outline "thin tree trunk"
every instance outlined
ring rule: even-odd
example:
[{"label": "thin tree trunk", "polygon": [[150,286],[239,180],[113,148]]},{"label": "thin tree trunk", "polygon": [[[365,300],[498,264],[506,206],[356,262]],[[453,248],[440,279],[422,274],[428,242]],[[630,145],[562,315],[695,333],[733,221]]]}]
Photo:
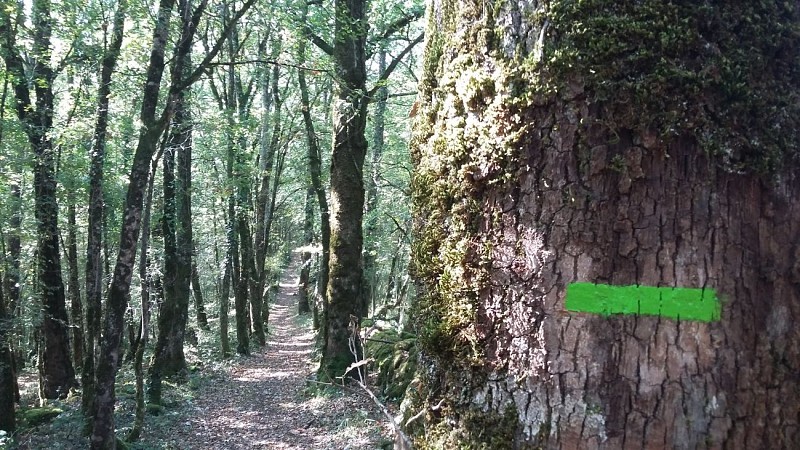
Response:
[{"label": "thin tree trunk", "polygon": [[[232,191],[228,199],[228,207],[229,241],[231,252],[232,269],[231,273],[235,302],[237,345],[237,354],[249,354],[250,316],[249,305],[249,270],[252,260],[248,261],[245,255],[249,255],[250,237],[247,227],[247,213],[241,210],[249,206],[249,179],[241,173],[243,166],[240,153],[243,148],[237,148],[241,140],[235,133],[236,126],[235,117],[243,115],[239,95],[241,91],[235,68],[235,61],[238,48],[238,35],[234,30],[228,43],[228,52],[231,63],[227,68],[227,78],[225,102],[228,112],[228,156],[226,172]],[[241,236],[247,236],[248,240],[241,240]],[[223,12],[228,15],[228,9]]]},{"label": "thin tree trunk", "polygon": [[221,289],[219,296],[220,336],[222,357],[226,358],[231,356],[230,340],[229,335],[229,318],[230,296],[230,288],[232,273],[232,258],[230,237],[229,236],[228,249],[225,259],[224,272]]},{"label": "thin tree trunk", "polygon": [[191,282],[198,328],[205,330],[209,329],[207,314],[205,309],[205,305],[201,287],[199,272],[197,266],[197,255],[196,246],[193,246],[193,251],[191,267]]},{"label": "thin tree trunk", "polygon": [[[264,295],[268,276],[265,269],[265,263],[270,241],[270,232],[274,203],[270,203],[270,180],[273,175],[273,168],[275,155],[280,139],[282,103],[279,93],[279,65],[273,65],[271,72],[267,68],[263,68],[262,85],[262,107],[264,111],[262,122],[260,162],[260,186],[258,192],[256,204],[256,224],[254,234],[255,262],[254,270],[252,277],[255,282],[251,290],[251,294],[259,305],[260,313],[257,317],[254,310],[254,322],[260,319],[262,328],[267,327],[269,314],[268,298]],[[261,53],[265,53],[266,39],[262,46]],[[270,127],[270,121],[272,130],[271,139],[268,131]],[[270,116],[269,112],[274,106],[274,113]],[[261,335],[256,332],[257,339],[261,339]]]},{"label": "thin tree trunk", "polygon": [[130,290],[142,213],[144,196],[149,175],[151,157],[154,153],[165,123],[156,118],[156,113],[162,76],[164,71],[165,51],[169,27],[169,20],[175,0],[160,0],[157,21],[153,34],[153,45],[148,66],[140,117],[142,125],[131,171],[123,216],[118,257],[109,291],[99,359],[96,374],[96,395],[94,405],[94,423],[91,439],[91,449],[96,450],[116,449],[115,429],[114,425],[115,381],[119,358],[119,350],[125,311]]},{"label": "thin tree trunk", "polygon": [[313,206],[314,196],[314,191],[312,186],[307,186],[304,211],[303,234],[303,245],[305,248],[301,256],[301,268],[299,277],[298,302],[298,314],[306,314],[312,311],[309,299],[311,293],[309,284],[310,276],[311,254],[309,247],[313,244],[313,222],[314,210]]},{"label": "thin tree trunk", "polygon": [[149,335],[149,326],[151,298],[150,293],[151,287],[150,260],[149,253],[152,204],[157,166],[159,158],[155,158],[150,171],[142,223],[142,234],[140,239],[139,268],[139,275],[141,282],[141,314],[136,349],[134,357],[134,366],[136,389],[135,399],[136,403],[134,422],[128,435],[127,440],[132,442],[138,439],[143,428],[146,409],[145,404],[144,374],[143,365],[144,355]]},{"label": "thin tree trunk", "polygon": [[85,276],[86,289],[86,341],[82,375],[82,409],[87,419],[92,413],[92,406],[94,399],[95,368],[101,324],[101,300],[103,292],[103,271],[102,256],[104,223],[103,176],[112,75],[121,49],[125,14],[126,16],[125,0],[118,3],[115,14],[111,42],[103,57],[98,94],[98,102],[89,173],[89,186],[87,252]]},{"label": "thin tree trunk", "polygon": [[[237,353],[246,355],[249,354],[249,314],[247,298],[248,290],[248,285],[247,280],[242,278],[242,268],[239,256],[239,239],[237,236],[232,252],[232,278],[234,286],[234,303],[236,318]],[[235,234],[238,230],[238,221],[234,218],[233,225]]]},{"label": "thin tree trunk", "polygon": [[68,220],[67,255],[69,272],[68,285],[70,304],[72,331],[73,362],[75,367],[81,367],[84,357],[84,330],[83,311],[80,290],[80,285],[78,269],[76,210],[74,200],[70,197],[68,207]]},{"label": "thin tree trunk", "polygon": [[14,370],[14,356],[10,344],[10,332],[12,328],[8,310],[2,288],[0,288],[0,429],[10,434],[14,433],[16,429],[15,408],[15,394],[16,378]]},{"label": "thin tree trunk", "polygon": [[[373,117],[373,127],[372,152],[370,168],[370,175],[367,179],[365,213],[365,237],[367,244],[364,254],[364,272],[362,316],[367,316],[370,303],[375,306],[377,287],[377,271],[375,265],[376,257],[379,250],[379,243],[377,239],[378,223],[377,215],[378,183],[380,172],[380,165],[384,147],[385,116],[388,96],[388,88],[384,85],[379,87],[376,93],[375,109]],[[378,73],[383,73],[386,69],[386,50],[382,48],[378,54]]]},{"label": "thin tree trunk", "polygon": [[[162,220],[164,245],[164,273],[165,297],[160,309],[158,319],[158,336],[150,369],[150,403],[161,404],[161,381],[166,377],[177,375],[182,377],[186,369],[186,362],[183,347],[188,314],[191,280],[191,255],[192,251],[190,201],[190,176],[192,133],[191,117],[184,90],[175,95],[173,106],[174,116],[169,140],[163,156],[163,192],[164,212]],[[177,47],[174,54],[181,55],[182,61],[175,60],[173,71],[184,69],[184,77],[189,74],[190,52],[183,53]],[[179,8],[185,30],[190,27],[191,13],[190,0],[181,0]]]},{"label": "thin tree trunk", "polygon": [[[323,318],[327,307],[327,287],[329,275],[330,245],[330,230],[329,211],[326,193],[322,183],[322,163],[321,150],[311,114],[311,107],[305,71],[301,69],[298,73],[298,84],[301,96],[301,108],[307,140],[307,153],[309,172],[312,187],[316,196],[320,217],[321,241],[322,252],[320,257],[319,270],[317,278],[317,288],[314,303],[320,305]],[[307,43],[303,40],[298,43],[298,66],[305,64]],[[302,21],[306,21],[308,6],[305,2],[301,2]],[[322,327],[320,321],[315,319],[315,327]],[[322,339],[325,340],[325,327],[323,331]]]},{"label": "thin tree trunk", "polygon": [[[229,317],[230,295],[230,288],[232,273],[232,257],[233,239],[231,235],[230,226],[226,226],[226,251],[224,263],[222,281],[218,295],[218,302],[221,352],[223,358],[228,358],[231,354],[229,334]],[[214,235],[217,236],[216,216],[215,214],[214,225]]]},{"label": "thin tree trunk", "polygon": [[[9,187],[10,192],[9,207],[11,214],[9,221],[9,229],[7,233],[7,251],[4,270],[4,277],[6,300],[6,314],[11,324],[11,331],[17,328],[14,324],[14,318],[21,316],[20,293],[21,231],[22,216],[21,207],[21,190],[18,182],[12,181]],[[23,361],[22,351],[14,342],[13,336],[10,332],[8,342],[14,355],[12,359],[16,394],[16,399],[19,400],[19,389],[16,374]]]}]

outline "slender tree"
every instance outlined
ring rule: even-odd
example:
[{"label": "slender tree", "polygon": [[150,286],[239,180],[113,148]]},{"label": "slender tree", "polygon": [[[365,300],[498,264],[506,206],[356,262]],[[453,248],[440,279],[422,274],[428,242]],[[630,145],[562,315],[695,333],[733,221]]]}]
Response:
[{"label": "slender tree", "polygon": [[68,271],[69,275],[68,280],[68,286],[70,306],[70,314],[72,337],[71,339],[73,363],[75,367],[81,367],[84,359],[84,322],[82,301],[80,291],[80,282],[78,270],[77,229],[76,219],[77,213],[74,198],[68,198],[68,218],[67,251]]},{"label": "slender tree", "polygon": [[[371,150],[370,173],[366,179],[365,234],[368,244],[363,256],[364,270],[364,279],[362,301],[362,315],[367,316],[370,303],[374,306],[376,289],[376,256],[378,252],[377,232],[378,228],[376,214],[378,198],[378,183],[380,175],[380,165],[385,143],[384,135],[385,131],[385,122],[388,93],[388,87],[382,84],[377,90],[375,95],[373,121],[373,132]],[[381,48],[378,54],[378,70],[381,74],[386,68],[386,50]]]},{"label": "slender tree", "polygon": [[209,328],[207,315],[204,300],[198,267],[198,254],[196,245],[193,244],[193,249],[191,267],[191,286],[193,295],[196,314],[197,326],[201,329],[207,329]]},{"label": "slender tree", "polygon": [[314,189],[309,185],[306,190],[303,226],[303,251],[301,255],[301,267],[298,284],[298,314],[306,314],[312,311],[311,306],[310,278],[311,260],[312,255],[310,248],[313,243]]},{"label": "slender tree", "polygon": [[134,366],[136,389],[136,406],[134,422],[128,435],[128,441],[134,441],[138,439],[144,426],[145,406],[144,372],[143,367],[144,355],[149,337],[149,330],[151,311],[151,290],[153,286],[153,277],[151,272],[150,243],[152,208],[155,180],[159,158],[157,156],[152,162],[145,199],[142,223],[142,234],[140,239],[139,268],[139,275],[141,282],[141,312],[139,329],[135,347]]},{"label": "slender tree", "polygon": [[142,125],[130,175],[123,217],[118,256],[108,297],[96,375],[96,397],[94,403],[94,421],[91,439],[91,449],[116,449],[114,420],[115,378],[119,360],[119,351],[125,311],[129,294],[143,207],[142,202],[149,173],[150,161],[164,127],[165,120],[156,116],[162,76],[165,68],[165,52],[174,0],[160,0],[156,24],[153,33],[153,42],[148,65],[140,116]]},{"label": "slender tree", "polygon": [[[303,120],[307,143],[307,156],[310,185],[317,202],[320,218],[320,237],[321,251],[319,267],[317,277],[317,290],[314,294],[314,304],[319,304],[322,311],[315,309],[314,324],[315,329],[322,328],[324,342],[325,338],[320,316],[324,316],[324,312],[327,307],[327,289],[329,269],[330,249],[330,228],[329,211],[327,195],[322,179],[322,155],[318,137],[313,120],[309,90],[306,78],[306,71],[302,69],[307,59],[307,40],[299,40],[298,45],[298,64],[301,68],[297,74]],[[301,23],[306,23],[308,19],[308,5],[305,1],[300,3]],[[305,32],[310,35],[310,31]]]},{"label": "slender tree", "polygon": [[101,300],[103,292],[103,265],[102,260],[104,220],[103,182],[112,76],[116,66],[122,43],[126,13],[126,4],[124,0],[117,3],[110,39],[104,53],[101,66],[97,98],[97,109],[90,160],[89,179],[88,222],[85,280],[86,288],[86,341],[82,375],[82,408],[85,415],[91,416],[94,398],[95,370],[101,324]]},{"label": "slender tree", "polygon": [[256,0],[247,0],[225,25],[220,38],[189,76],[184,76],[183,63],[185,54],[190,51],[194,34],[207,4],[204,0],[193,10],[188,6],[182,9],[184,14],[192,16],[190,20],[183,19],[179,45],[177,46],[166,105],[161,114],[157,113],[161,81],[165,66],[165,52],[174,0],[160,0],[143,94],[140,117],[141,127],[131,169],[123,216],[118,255],[109,292],[101,345],[101,352],[97,372],[97,394],[95,404],[94,426],[91,441],[92,449],[113,449],[116,445],[113,414],[115,397],[114,384],[119,361],[119,350],[124,321],[124,314],[129,296],[143,207],[143,200],[150,167],[150,161],[159,143],[159,138],[172,114],[177,94],[195,82],[207,71],[209,63],[217,56],[232,28]]},{"label": "slender tree", "polygon": [[3,289],[0,289],[0,430],[3,430],[10,434],[16,430],[15,409],[15,392],[16,380],[13,361],[14,357],[10,344],[10,338],[11,322],[7,312],[7,307],[3,293]]}]

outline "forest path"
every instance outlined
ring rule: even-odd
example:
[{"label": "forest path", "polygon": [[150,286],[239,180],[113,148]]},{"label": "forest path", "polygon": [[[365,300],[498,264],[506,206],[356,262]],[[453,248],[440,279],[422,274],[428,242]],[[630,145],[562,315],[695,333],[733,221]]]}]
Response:
[{"label": "forest path", "polygon": [[297,314],[299,258],[295,254],[290,264],[283,273],[276,301],[271,306],[268,344],[263,349],[256,348],[250,357],[237,358],[220,380],[210,383],[199,392],[185,416],[166,435],[170,448],[191,449],[380,449],[387,433],[379,420],[381,415],[369,398],[359,392],[326,389],[323,395],[309,388],[309,378],[314,369],[312,354],[314,346],[314,334],[307,318]]}]

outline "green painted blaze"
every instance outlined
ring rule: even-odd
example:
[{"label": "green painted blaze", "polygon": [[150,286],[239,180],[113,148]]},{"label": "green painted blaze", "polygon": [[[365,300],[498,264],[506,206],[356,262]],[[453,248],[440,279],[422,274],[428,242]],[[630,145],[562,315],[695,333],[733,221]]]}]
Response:
[{"label": "green painted blaze", "polygon": [[637,286],[615,286],[582,282],[568,284],[565,308],[570,311],[594,313],[606,316],[613,314],[630,314],[659,316],[683,320],[694,320],[708,322],[720,320],[721,306],[714,289]]}]

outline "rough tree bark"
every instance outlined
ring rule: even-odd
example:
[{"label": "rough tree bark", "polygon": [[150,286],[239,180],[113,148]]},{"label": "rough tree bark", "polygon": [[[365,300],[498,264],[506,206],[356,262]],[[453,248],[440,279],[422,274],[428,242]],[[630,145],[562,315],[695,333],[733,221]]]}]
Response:
[{"label": "rough tree bark", "polygon": [[16,112],[35,156],[34,173],[35,204],[34,209],[37,226],[37,268],[38,290],[42,300],[43,316],[41,327],[44,346],[40,363],[40,391],[46,399],[63,398],[76,383],[74,368],[71,362],[65,292],[61,269],[61,258],[58,239],[58,208],[56,192],[55,157],[51,136],[54,98],[53,85],[56,75],[49,61],[52,28],[50,4],[48,0],[33,1],[31,12],[33,29],[32,64],[31,76],[37,81],[33,86],[33,93],[28,83],[25,65],[16,41],[16,30],[12,23],[11,14],[16,11],[21,14],[21,9],[11,4],[3,6],[0,27],[0,36],[7,71],[11,74],[16,103]]},{"label": "rough tree bark", "polygon": [[[793,448],[800,440],[800,328],[793,325],[800,319],[800,180],[797,155],[798,63],[797,5],[642,2],[498,2],[489,7],[468,1],[434,0],[430,7],[428,40],[414,137],[415,273],[420,287],[414,320],[424,354],[422,384],[409,393],[425,411],[416,423],[420,445],[435,448]],[[721,300],[721,315],[693,321],[688,309],[680,316],[638,314],[638,306],[623,314],[591,314],[570,306],[571,284],[578,282],[612,285],[703,289],[702,303],[713,289]]]}]

